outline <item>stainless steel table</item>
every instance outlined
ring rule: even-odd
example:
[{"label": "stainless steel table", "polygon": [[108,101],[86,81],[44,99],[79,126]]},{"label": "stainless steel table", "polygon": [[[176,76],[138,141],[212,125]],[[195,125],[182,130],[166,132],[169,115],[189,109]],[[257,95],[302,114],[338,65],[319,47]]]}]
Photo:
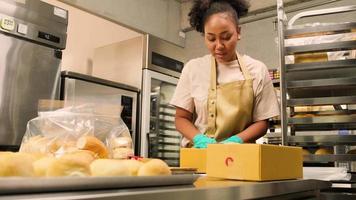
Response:
[{"label": "stainless steel table", "polygon": [[40,200],[73,200],[84,199],[107,200],[119,199],[122,200],[181,200],[185,199],[194,200],[198,200],[202,199],[207,200],[251,199],[319,199],[320,195],[320,190],[329,188],[331,187],[331,183],[323,181],[313,180],[292,180],[268,182],[257,182],[233,181],[203,177],[201,177],[192,185],[175,186],[165,187],[159,187],[127,189],[119,189],[84,191],[53,193],[46,193],[28,194],[0,196],[0,200],[4,199],[9,200],[15,199]]}]

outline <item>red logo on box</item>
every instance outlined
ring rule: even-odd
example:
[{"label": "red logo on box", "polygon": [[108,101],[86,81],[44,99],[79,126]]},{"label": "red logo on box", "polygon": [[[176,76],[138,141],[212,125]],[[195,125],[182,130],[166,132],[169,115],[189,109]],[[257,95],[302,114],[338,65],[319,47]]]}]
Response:
[{"label": "red logo on box", "polygon": [[225,160],[225,165],[228,166],[235,161],[233,159],[232,157],[227,157]]}]

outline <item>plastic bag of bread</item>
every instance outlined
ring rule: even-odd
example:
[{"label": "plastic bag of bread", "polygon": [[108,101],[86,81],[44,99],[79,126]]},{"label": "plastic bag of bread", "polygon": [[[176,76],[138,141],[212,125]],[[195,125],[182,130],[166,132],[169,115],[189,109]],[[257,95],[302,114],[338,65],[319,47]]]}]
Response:
[{"label": "plastic bag of bread", "polygon": [[107,104],[103,105],[93,104],[84,104],[84,105],[68,107],[54,111],[40,112],[38,117],[29,121],[27,125],[27,129],[22,141],[20,152],[48,154],[47,155],[58,157],[68,153],[83,150],[92,151],[96,158],[110,158],[125,159],[134,154],[133,149],[131,136],[127,127],[120,116],[122,110],[120,105],[113,105]]}]

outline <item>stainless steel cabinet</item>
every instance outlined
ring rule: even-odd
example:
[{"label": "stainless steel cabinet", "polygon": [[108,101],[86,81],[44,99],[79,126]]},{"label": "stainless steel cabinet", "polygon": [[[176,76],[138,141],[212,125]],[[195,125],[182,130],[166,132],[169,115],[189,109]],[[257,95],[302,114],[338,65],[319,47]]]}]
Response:
[{"label": "stainless steel cabinet", "polygon": [[[2,0],[0,3],[0,106],[0,150],[17,150],[21,142],[23,136],[26,130],[26,125],[29,120],[36,117],[38,109],[41,100],[51,100],[59,98],[59,87],[60,67],[62,52],[66,45],[67,19],[67,11],[61,9],[40,1],[18,1]],[[56,12],[61,12],[60,16],[56,15]]]},{"label": "stainless steel cabinet", "polygon": [[1,79],[0,90],[1,95],[0,104],[0,145],[19,145],[26,130],[26,125],[29,120],[37,116],[39,100],[44,99],[59,99],[59,76],[60,70],[59,66],[61,59],[54,55],[55,50],[47,47],[24,41],[0,34],[0,42],[1,46],[0,57],[0,81]]}]

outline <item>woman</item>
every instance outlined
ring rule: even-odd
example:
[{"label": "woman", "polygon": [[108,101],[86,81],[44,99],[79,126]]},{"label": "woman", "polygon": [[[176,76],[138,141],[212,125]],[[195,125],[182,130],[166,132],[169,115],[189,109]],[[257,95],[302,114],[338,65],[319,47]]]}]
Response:
[{"label": "woman", "polygon": [[[211,54],[191,60],[186,64],[183,70],[175,92],[171,102],[176,108],[175,122],[177,130],[184,136],[183,147],[192,144],[196,148],[206,148],[208,144],[217,143],[236,143],[253,142],[264,135],[267,131],[269,118],[279,115],[279,108],[275,92],[266,67],[264,64],[246,55],[241,55],[235,50],[240,36],[239,18],[247,13],[249,5],[245,0],[196,0],[189,14],[190,18],[190,23],[197,31],[202,33],[207,47]],[[191,122],[195,119],[194,124]]]}]

